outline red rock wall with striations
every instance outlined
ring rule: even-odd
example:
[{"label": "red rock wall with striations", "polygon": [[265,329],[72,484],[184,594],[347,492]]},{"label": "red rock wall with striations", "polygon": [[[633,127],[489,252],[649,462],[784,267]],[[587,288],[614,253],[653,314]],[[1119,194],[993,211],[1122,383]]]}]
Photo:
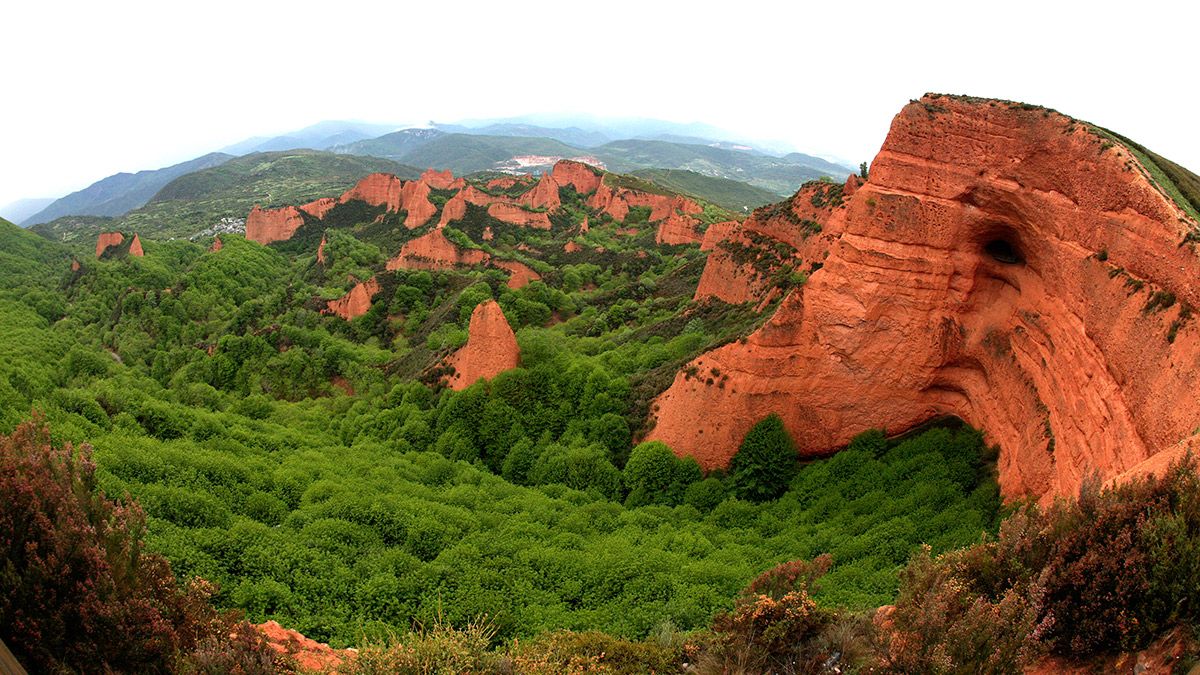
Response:
[{"label": "red rock wall with striations", "polygon": [[578,193],[585,195],[596,190],[601,185],[601,177],[591,166],[571,160],[559,160],[552,169],[552,177],[559,186],[572,185]]},{"label": "red rock wall with striations", "polygon": [[515,368],[519,365],[519,349],[515,336],[500,307],[494,300],[488,300],[475,308],[470,319],[468,343],[446,359],[446,364],[454,369],[454,374],[447,378],[447,386],[454,390],[461,390],[481,379],[490,379],[500,373]]},{"label": "red rock wall with striations", "polygon": [[380,286],[376,278],[372,277],[369,281],[357,283],[350,291],[340,298],[328,302],[326,312],[339,316],[347,321],[367,313],[371,309],[372,299],[380,290]]},{"label": "red rock wall with striations", "polygon": [[414,229],[423,225],[437,212],[436,206],[429,199],[431,190],[429,185],[421,181],[410,181],[403,184],[400,190],[399,197],[400,208],[406,211],[405,226],[410,229]]},{"label": "red rock wall with striations", "polygon": [[[1107,146],[1084,125],[1060,115],[1001,102],[927,97],[902,109],[872,166],[871,179],[852,196],[823,266],[742,344],[732,343],[696,358],[697,379],[682,372],[654,404],[655,424],[649,435],[711,467],[726,465],[750,425],[771,413],[780,413],[804,456],[830,452],[869,427],[899,432],[937,415],[954,414],[979,427],[1000,447],[1000,485],[1005,497],[1071,495],[1091,471],[1109,480],[1156,468],[1183,451],[1200,427],[1200,332],[1195,322],[1178,325],[1181,301],[1162,311],[1145,311],[1153,290],[1167,290],[1190,306],[1200,306],[1200,261],[1192,247],[1179,245],[1192,223],[1144,177],[1137,161],[1122,146]],[[705,384],[714,369],[729,377],[722,388]]]},{"label": "red rock wall with striations", "polygon": [[441,229],[435,229],[423,235],[405,243],[398,254],[387,262],[386,269],[390,271],[400,269],[416,269],[433,270],[448,269],[459,266],[470,266],[485,263],[491,258],[486,252],[474,249],[462,250],[447,238]]},{"label": "red rock wall with striations", "polygon": [[354,200],[362,201],[373,206],[382,206],[391,212],[399,211],[401,207],[401,194],[402,181],[392,174],[374,173],[363,178],[352,188],[343,194],[338,201],[342,203]]},{"label": "red rock wall with striations", "polygon": [[520,206],[514,204],[500,203],[493,203],[488,208],[488,214],[500,221],[519,226],[549,230],[552,226],[547,212],[530,212]]},{"label": "red rock wall with striations", "polygon": [[256,205],[251,211],[246,220],[246,238],[264,245],[277,241],[285,241],[291,238],[294,234],[304,223],[304,218],[300,210],[293,206],[287,206],[275,209],[263,209]]},{"label": "red rock wall with striations", "polygon": [[100,258],[107,249],[121,245],[124,241],[124,235],[119,232],[102,232],[98,237],[95,252],[95,257]]},{"label": "red rock wall with striations", "polygon": [[534,187],[520,197],[519,202],[533,208],[538,208],[551,210],[559,208],[561,204],[558,184],[549,173],[544,173]]},{"label": "red rock wall with striations", "polygon": [[336,199],[332,198],[321,198],[300,206],[300,210],[317,219],[323,219],[330,210],[340,202]]},{"label": "red rock wall with striations", "polygon": [[438,171],[429,167],[420,176],[419,181],[427,185],[431,188],[441,190],[449,190],[455,182],[455,178],[450,170]]},{"label": "red rock wall with striations", "polygon": [[703,236],[695,230],[700,221],[688,216],[673,212],[659,224],[656,234],[656,243],[670,245],[701,243]]}]

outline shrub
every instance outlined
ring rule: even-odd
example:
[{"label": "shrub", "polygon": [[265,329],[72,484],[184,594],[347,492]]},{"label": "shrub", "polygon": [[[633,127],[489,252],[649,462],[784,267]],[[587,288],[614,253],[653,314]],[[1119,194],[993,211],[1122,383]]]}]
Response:
[{"label": "shrub", "polygon": [[784,493],[797,470],[797,450],[778,415],[772,414],[758,423],[748,432],[739,449],[732,459],[730,467],[736,493],[743,499],[760,502],[776,499]]}]

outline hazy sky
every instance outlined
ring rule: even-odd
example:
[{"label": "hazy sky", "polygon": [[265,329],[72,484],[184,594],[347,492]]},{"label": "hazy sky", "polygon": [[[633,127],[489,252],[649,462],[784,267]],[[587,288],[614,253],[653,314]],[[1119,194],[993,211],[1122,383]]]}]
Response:
[{"label": "hazy sky", "polygon": [[167,166],[251,136],[292,130],[327,118],[393,122],[508,116],[536,112],[574,112],[706,122],[747,137],[782,139],[805,151],[857,161],[872,158],[901,105],[929,90],[1036,102],[1118,131],[1195,170],[1200,170],[1200,95],[1195,83],[1197,14],[1187,3],[1125,2],[1114,12],[1101,3],[1007,2],[719,2],[399,2],[133,2],[101,2],[6,2],[0,10],[0,51],[5,95],[0,120],[0,205],[21,197],[60,196],[112,173]]}]

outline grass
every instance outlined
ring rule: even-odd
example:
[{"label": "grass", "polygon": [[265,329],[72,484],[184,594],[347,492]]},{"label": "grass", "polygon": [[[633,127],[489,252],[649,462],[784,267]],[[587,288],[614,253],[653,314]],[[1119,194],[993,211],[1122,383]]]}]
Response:
[{"label": "grass", "polygon": [[1200,177],[1181,166],[1147,149],[1143,146],[1125,137],[1100,127],[1092,126],[1092,132],[1126,147],[1146,169],[1152,181],[1189,216],[1195,221],[1200,222]]}]

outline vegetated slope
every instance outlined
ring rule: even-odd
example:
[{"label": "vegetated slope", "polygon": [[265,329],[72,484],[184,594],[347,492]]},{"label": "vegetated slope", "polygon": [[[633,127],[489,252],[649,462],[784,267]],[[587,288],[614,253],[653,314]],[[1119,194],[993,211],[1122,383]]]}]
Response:
[{"label": "vegetated slope", "polygon": [[643,169],[632,172],[633,175],[679,193],[694,195],[701,197],[735,213],[747,213],[761,206],[778,201],[778,194],[740,181],[714,177],[683,169]]},{"label": "vegetated slope", "polygon": [[[801,245],[814,272],[759,332],[690,363],[659,400],[653,436],[713,467],[725,464],[729,447],[763,414],[779,413],[804,454],[824,454],[867,427],[899,431],[936,415],[952,414],[984,429],[1001,448],[1000,481],[1006,497],[1072,495],[1093,471],[1108,480],[1161,468],[1187,450],[1200,426],[1200,409],[1192,394],[1200,383],[1200,335],[1192,316],[1200,301],[1195,220],[1159,186],[1133,150],[1094,131],[1090,126],[1041,107],[995,100],[927,95],[899,113],[864,185],[851,185],[764,208],[739,229],[708,259],[710,289],[752,289],[753,263],[811,221],[818,236]],[[687,373],[736,372],[738,379],[721,389]],[[833,202],[835,210],[817,213],[812,209]],[[694,410],[705,410],[704,424],[696,424]],[[1189,176],[1172,169],[1186,190]]]},{"label": "vegetated slope", "polygon": [[1152,180],[1162,188],[1166,194],[1188,212],[1192,219],[1200,222],[1200,176],[1124,137],[1106,129],[1094,127],[1098,132],[1111,138],[1124,145],[1133,152]]},{"label": "vegetated slope", "polygon": [[687,169],[704,175],[736,180],[783,195],[792,193],[804,182],[825,176],[840,177],[853,171],[847,167],[841,167],[821,160],[813,162],[798,153],[782,158],[745,151],[717,147],[648,140],[620,140],[594,148],[592,152],[607,164],[612,171],[629,172],[644,168]]},{"label": "vegetated slope", "polygon": [[25,220],[22,224],[28,226],[50,222],[60,217],[86,215],[115,217],[120,216],[145,204],[164,186],[177,177],[196,171],[218,166],[231,159],[231,155],[220,153],[211,153],[201,157],[161,169],[140,171],[136,173],[119,173],[101,180],[88,187],[56,200],[44,209]]},{"label": "vegetated slope", "polygon": [[223,219],[242,220],[254,204],[269,205],[304,201],[346,189],[367,174],[383,171],[414,178],[419,172],[414,169],[383,159],[307,150],[295,150],[286,152],[258,153],[236,158],[218,166],[181,176],[163,187],[145,206],[115,220],[83,222],[69,217],[33,228],[37,233],[59,241],[91,241],[100,230],[120,230],[134,232],[150,238],[186,238],[214,227]]},{"label": "vegetated slope", "polygon": [[577,127],[549,127],[523,123],[503,122],[474,127],[442,124],[437,125],[438,129],[445,132],[476,135],[497,136],[532,137],[552,139],[574,147],[585,148],[597,146],[614,139],[603,132]]},{"label": "vegetated slope", "polygon": [[259,137],[251,138],[221,149],[221,152],[238,155],[299,149],[327,150],[337,146],[377,137],[395,130],[398,125],[377,124],[332,120],[319,122],[299,130],[293,131],[274,137]]},{"label": "vegetated slope", "polygon": [[404,161],[404,157],[426,143],[445,135],[441,130],[426,128],[413,128],[400,130],[371,139],[365,139],[351,143],[338,145],[331,148],[333,152],[380,157],[399,162]]}]

